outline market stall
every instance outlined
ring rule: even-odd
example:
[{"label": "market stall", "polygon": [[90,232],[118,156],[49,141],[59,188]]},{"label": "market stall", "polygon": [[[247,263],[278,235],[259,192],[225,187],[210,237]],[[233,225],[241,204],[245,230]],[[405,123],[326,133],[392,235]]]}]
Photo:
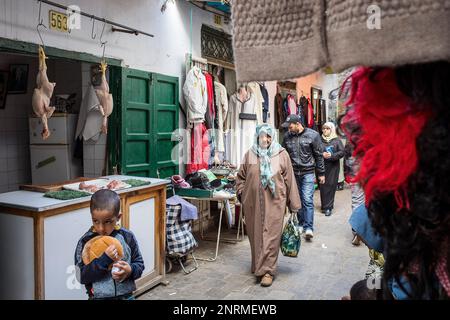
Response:
[{"label": "market stall", "polygon": [[[5,258],[0,279],[2,286],[0,293],[1,299],[87,299],[84,286],[77,283],[74,262],[74,254],[77,241],[92,225],[89,206],[90,202],[90,195],[70,200],[61,200],[45,197],[43,192],[21,190],[0,194],[0,250]],[[134,233],[138,241],[145,266],[144,274],[137,282],[137,294],[146,290],[161,282],[164,278],[165,226],[166,187],[168,180],[127,176],[102,176],[110,181],[142,181],[146,183],[140,186],[129,185],[125,188],[114,190],[120,195],[122,216],[121,225]],[[89,180],[84,183],[89,185]]]}]

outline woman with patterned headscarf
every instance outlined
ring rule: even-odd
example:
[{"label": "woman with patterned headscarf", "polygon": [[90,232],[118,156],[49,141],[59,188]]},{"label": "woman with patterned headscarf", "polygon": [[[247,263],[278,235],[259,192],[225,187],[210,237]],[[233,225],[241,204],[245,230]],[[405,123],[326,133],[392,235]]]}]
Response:
[{"label": "woman with patterned headscarf", "polygon": [[334,207],[334,203],[335,193],[337,188],[340,168],[340,164],[339,160],[344,156],[344,147],[336,133],[335,125],[331,122],[326,122],[322,127],[322,141],[324,148],[323,154],[325,167],[325,183],[320,185],[321,210],[326,216],[330,216]]},{"label": "woman with patterned headscarf", "polygon": [[236,186],[237,195],[240,200],[245,216],[246,226],[251,248],[252,259],[251,270],[260,280],[261,286],[271,286],[276,271],[278,254],[280,250],[280,243],[286,206],[293,212],[297,212],[300,207],[300,199],[290,158],[286,150],[277,142],[275,130],[266,123],[257,127],[253,146],[246,153],[238,173]]}]

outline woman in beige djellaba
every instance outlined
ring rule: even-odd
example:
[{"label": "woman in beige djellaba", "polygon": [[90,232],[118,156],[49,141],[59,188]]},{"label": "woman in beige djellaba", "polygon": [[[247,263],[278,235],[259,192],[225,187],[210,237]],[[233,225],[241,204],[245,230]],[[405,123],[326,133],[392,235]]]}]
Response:
[{"label": "woman in beige djellaba", "polygon": [[266,123],[257,127],[253,146],[245,154],[237,176],[236,185],[237,195],[243,207],[247,232],[250,243],[252,260],[251,270],[257,278],[261,277],[260,284],[264,286],[271,286],[276,271],[278,255],[280,250],[280,243],[286,206],[293,212],[297,212],[300,207],[300,199],[290,158],[288,153],[276,140],[275,130]]}]

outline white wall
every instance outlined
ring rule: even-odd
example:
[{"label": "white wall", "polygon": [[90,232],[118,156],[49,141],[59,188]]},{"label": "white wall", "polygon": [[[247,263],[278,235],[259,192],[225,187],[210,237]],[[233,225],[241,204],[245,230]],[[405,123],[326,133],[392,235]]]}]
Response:
[{"label": "white wall", "polygon": [[[105,56],[122,60],[122,66],[178,77],[180,82],[180,102],[184,106],[184,100],[182,94],[182,87],[185,77],[185,54],[192,50],[193,56],[201,57],[201,25],[206,24],[230,33],[230,25],[218,26],[214,24],[214,15],[198,8],[183,0],[176,0],[173,4],[169,2],[165,11],[161,13],[161,6],[165,0],[131,0],[126,2],[119,0],[57,0],[60,5],[78,5],[82,11],[155,35],[153,38],[142,35],[137,36],[125,33],[111,32],[111,25],[106,25],[102,40],[107,41]],[[36,31],[39,8],[37,1],[23,0],[0,0],[0,37],[39,44],[40,40]],[[103,54],[99,39],[104,23],[96,21],[94,31],[97,35],[96,40],[91,39],[92,20],[82,16],[80,30],[74,30],[69,34],[43,28],[42,35],[45,45],[71,51],[90,53],[99,57]],[[42,3],[41,16],[44,20],[44,24],[48,25],[48,10],[63,11]],[[183,115],[180,111],[180,127],[185,127],[185,120]],[[101,161],[94,161],[94,172],[87,173],[97,174],[95,162],[99,165]],[[191,12],[192,14],[192,37],[191,34]]]},{"label": "white wall", "polygon": [[[61,5],[78,5],[82,11],[120,23],[154,35],[154,38],[142,35],[135,35],[111,31],[111,26],[107,25],[102,39],[108,41],[105,52],[105,56],[123,60],[122,66],[180,77],[181,82],[184,69],[185,53],[190,51],[191,44],[190,37],[190,12],[192,7],[192,52],[194,56],[201,56],[200,33],[202,23],[214,26],[213,14],[200,9],[183,0],[178,0],[173,4],[169,2],[164,13],[160,10],[163,0],[131,0],[125,2],[121,0],[58,0]],[[0,0],[0,37],[19,40],[34,43],[40,43],[36,29],[39,7],[37,1],[23,0]],[[104,23],[96,21],[94,30],[98,37],[94,40],[91,39],[92,22],[89,18],[81,17],[81,29],[73,31],[69,34],[43,28],[42,35],[45,45],[72,51],[89,53],[98,56],[102,55],[99,39]],[[44,24],[48,26],[48,10],[61,11],[42,3],[41,16],[44,20]],[[225,31],[229,33],[229,26],[223,25]]]}]

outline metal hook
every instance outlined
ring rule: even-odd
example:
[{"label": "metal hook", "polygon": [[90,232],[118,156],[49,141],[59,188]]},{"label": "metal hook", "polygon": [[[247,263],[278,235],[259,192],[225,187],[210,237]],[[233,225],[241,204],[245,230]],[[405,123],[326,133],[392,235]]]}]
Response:
[{"label": "metal hook", "polygon": [[92,21],[92,27],[91,34],[91,38],[94,39],[96,38],[96,34],[94,34],[94,30],[95,22],[94,16],[91,17]]},{"label": "metal hook", "polygon": [[106,19],[104,19],[104,22],[102,30],[100,37],[101,48],[102,46],[103,48],[102,61],[104,61],[105,48],[106,46],[107,41],[102,41],[102,39],[106,23]]},{"label": "metal hook", "polygon": [[39,0],[38,0],[39,4],[39,5],[38,23],[36,27],[37,32],[42,44],[42,46],[45,50],[45,45],[39,29],[39,27],[44,27],[46,30],[47,28],[43,23],[43,19],[41,17],[41,4],[43,3]]}]

